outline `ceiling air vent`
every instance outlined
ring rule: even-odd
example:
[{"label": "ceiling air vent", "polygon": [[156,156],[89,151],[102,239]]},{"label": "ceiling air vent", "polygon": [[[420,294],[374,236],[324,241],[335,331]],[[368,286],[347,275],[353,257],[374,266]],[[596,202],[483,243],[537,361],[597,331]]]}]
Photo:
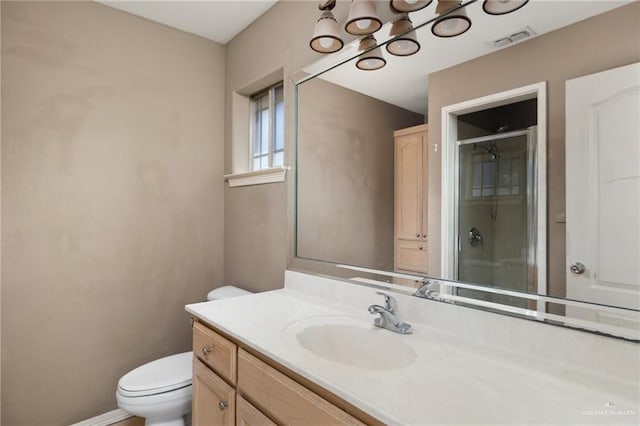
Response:
[{"label": "ceiling air vent", "polygon": [[514,44],[526,39],[536,34],[534,30],[527,26],[524,28],[507,35],[499,37],[493,40],[488,42],[488,44],[496,48],[499,48]]}]

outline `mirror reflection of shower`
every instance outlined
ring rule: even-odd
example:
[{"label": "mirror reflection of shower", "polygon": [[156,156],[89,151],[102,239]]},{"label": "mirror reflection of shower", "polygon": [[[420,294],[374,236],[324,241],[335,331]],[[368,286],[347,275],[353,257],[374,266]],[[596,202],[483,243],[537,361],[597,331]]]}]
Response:
[{"label": "mirror reflection of shower", "polygon": [[[536,228],[536,192],[534,171],[536,167],[535,149],[536,99],[515,103],[458,117],[458,145],[457,166],[456,223],[458,248],[454,261],[457,280],[478,283],[521,291],[530,291],[536,287],[535,277],[530,272],[535,264],[536,240],[532,234]],[[467,290],[459,290],[458,295],[484,298],[490,301],[526,307],[526,303],[508,296],[483,294]]]},{"label": "mirror reflection of shower", "polygon": [[[489,147],[483,147],[484,150],[488,157],[490,161],[494,163],[493,168],[493,182],[497,182],[499,177],[500,169],[500,157],[499,150],[494,141]],[[490,213],[491,220],[494,221],[497,219],[498,209],[498,196],[497,191],[493,190],[492,193]],[[476,149],[476,143],[472,146]]]}]

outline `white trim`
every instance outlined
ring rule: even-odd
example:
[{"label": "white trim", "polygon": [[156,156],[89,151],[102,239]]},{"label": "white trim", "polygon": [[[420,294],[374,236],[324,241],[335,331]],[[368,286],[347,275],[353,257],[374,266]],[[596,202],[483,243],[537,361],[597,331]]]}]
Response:
[{"label": "white trim", "polygon": [[[456,247],[453,239],[447,236],[455,235],[456,213],[454,208],[455,198],[456,170],[452,167],[455,163],[456,145],[458,139],[457,130],[457,116],[464,114],[530,99],[537,98],[537,142],[536,146],[538,199],[537,208],[537,293],[541,295],[547,295],[547,242],[546,238],[547,220],[547,164],[546,160],[547,150],[546,138],[547,132],[547,82],[542,82],[447,106],[442,108],[442,146],[441,221],[441,272],[443,279],[452,280],[455,276],[455,262],[451,254]],[[545,306],[539,306],[539,312],[545,312]]]},{"label": "white trim", "polygon": [[135,416],[123,410],[119,409],[116,409],[112,411],[81,421],[70,426],[109,426]]},{"label": "white trim", "polygon": [[281,182],[285,182],[286,172],[290,167],[282,166],[276,167],[265,169],[247,172],[224,175],[224,179],[229,182],[229,187],[234,187],[254,185]]}]

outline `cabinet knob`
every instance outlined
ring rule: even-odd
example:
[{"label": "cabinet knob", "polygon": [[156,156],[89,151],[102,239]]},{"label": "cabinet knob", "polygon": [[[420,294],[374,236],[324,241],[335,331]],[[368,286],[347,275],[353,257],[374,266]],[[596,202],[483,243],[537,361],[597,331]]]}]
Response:
[{"label": "cabinet knob", "polygon": [[426,234],[422,234],[422,238],[426,238],[428,236]]},{"label": "cabinet knob", "polygon": [[218,409],[219,407],[220,411],[224,411],[227,406],[228,406],[228,402],[226,401],[220,401],[218,404]]},{"label": "cabinet knob", "polygon": [[423,246],[421,245],[417,247],[420,249],[418,250],[423,250]]},{"label": "cabinet knob", "polygon": [[415,235],[418,239],[420,237],[420,233],[416,233]]},{"label": "cabinet knob", "polygon": [[212,351],[208,346],[204,346],[203,348],[202,346],[202,352],[205,357],[209,355]]}]

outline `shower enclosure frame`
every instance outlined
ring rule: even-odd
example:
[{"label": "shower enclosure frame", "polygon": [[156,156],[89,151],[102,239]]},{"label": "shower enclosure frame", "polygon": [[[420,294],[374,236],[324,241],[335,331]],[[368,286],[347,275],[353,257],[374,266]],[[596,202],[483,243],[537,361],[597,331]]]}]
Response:
[{"label": "shower enclosure frame", "polygon": [[[527,129],[471,138],[457,141],[456,147],[455,178],[454,210],[456,235],[455,234],[456,248],[454,252],[454,279],[459,280],[459,264],[462,240],[460,225],[460,199],[462,195],[460,191],[461,160],[460,149],[463,145],[477,144],[487,142],[494,142],[526,135],[526,157],[525,172],[526,182],[524,194],[526,199],[526,207],[528,220],[526,229],[527,243],[527,256],[526,260],[527,270],[527,291],[538,290],[537,286],[538,282],[536,264],[537,246],[538,242],[536,237],[537,227],[537,196],[538,190],[537,186],[536,153],[536,142],[537,126],[532,126]],[[500,196],[495,194],[498,189],[497,182],[493,182],[494,196]],[[534,281],[533,286],[530,280]]]},{"label": "shower enclosure frame", "polygon": [[[537,130],[535,134],[535,152],[536,166],[534,171],[536,192],[535,213],[535,228],[532,232],[535,239],[535,265],[533,265],[536,282],[535,294],[547,295],[547,213],[546,150],[547,118],[546,81],[534,84],[448,106],[442,108],[441,185],[441,196],[440,251],[440,268],[442,278],[454,280],[457,276],[457,254],[458,246],[457,213],[458,171],[456,165],[458,154],[458,139],[457,128],[458,116],[530,99],[537,99]],[[545,303],[538,303],[537,311],[546,312]],[[433,148],[436,153],[439,145],[436,143]]]}]

